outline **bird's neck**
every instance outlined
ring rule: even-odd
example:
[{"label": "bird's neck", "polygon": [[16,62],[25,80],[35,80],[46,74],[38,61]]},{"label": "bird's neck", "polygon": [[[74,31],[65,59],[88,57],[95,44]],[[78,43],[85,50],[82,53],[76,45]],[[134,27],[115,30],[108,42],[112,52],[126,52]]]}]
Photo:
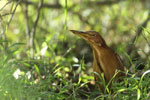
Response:
[{"label": "bird's neck", "polygon": [[96,61],[96,63],[99,68],[100,71],[101,69],[101,72],[104,72],[104,70],[102,62],[101,63],[102,55],[101,48],[95,47],[94,46],[92,47],[93,51],[93,59],[95,63]]}]

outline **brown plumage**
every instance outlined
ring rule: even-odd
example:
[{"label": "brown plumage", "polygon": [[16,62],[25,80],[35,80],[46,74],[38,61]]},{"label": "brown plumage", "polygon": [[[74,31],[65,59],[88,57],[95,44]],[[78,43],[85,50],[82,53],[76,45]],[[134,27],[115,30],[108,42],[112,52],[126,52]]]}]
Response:
[{"label": "brown plumage", "polygon": [[[104,73],[104,77],[106,84],[111,80],[114,75],[117,69],[118,70],[123,71],[119,73],[118,73],[114,79],[115,81],[119,79],[120,77],[126,75],[123,72],[125,71],[124,67],[119,56],[110,48],[106,45],[105,41],[97,32],[93,31],[85,31],[87,32],[72,30],[70,31],[74,33],[74,34],[79,36],[85,40],[91,47],[93,51],[93,71],[99,74],[99,76],[96,74],[94,74],[95,79],[99,82],[99,86],[102,91],[104,92],[104,86],[98,81],[102,80],[99,78],[102,77],[102,73]],[[111,86],[111,81],[109,87],[110,88]]]}]

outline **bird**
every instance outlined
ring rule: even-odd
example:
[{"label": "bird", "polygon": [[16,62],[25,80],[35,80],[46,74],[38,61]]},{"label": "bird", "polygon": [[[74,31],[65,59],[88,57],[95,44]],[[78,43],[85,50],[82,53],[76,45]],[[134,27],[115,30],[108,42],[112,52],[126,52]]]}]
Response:
[{"label": "bird", "polygon": [[[106,84],[108,84],[108,88],[111,89],[112,81],[114,81],[118,82],[123,81],[123,77],[125,76],[125,67],[119,55],[113,51],[110,47],[108,47],[105,41],[99,33],[95,31],[82,31],[74,30],[70,30],[72,33],[80,37],[86,41],[89,44],[92,49],[93,53],[93,66],[94,76],[95,80],[98,85],[100,89],[103,93],[106,92],[106,88],[105,87],[103,83],[102,85],[102,78],[104,78]],[[118,73],[115,75],[115,74],[118,70]],[[113,78],[114,76],[115,76],[115,78]]]}]

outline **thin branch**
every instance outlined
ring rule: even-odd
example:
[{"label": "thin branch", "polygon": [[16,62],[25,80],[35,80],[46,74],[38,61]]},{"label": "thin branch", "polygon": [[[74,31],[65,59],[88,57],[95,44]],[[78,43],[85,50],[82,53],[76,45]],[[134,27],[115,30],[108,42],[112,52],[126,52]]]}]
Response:
[{"label": "thin branch", "polygon": [[[87,3],[89,8],[89,6],[99,6],[102,5],[100,6],[108,5],[112,5],[123,1],[127,1],[125,0],[106,0],[102,1],[90,1]],[[54,4],[43,3],[42,8],[48,8],[59,9],[63,8],[62,5],[57,2],[58,3]],[[35,6],[37,8],[38,7],[38,3],[26,0],[24,0],[20,3],[25,3],[26,4]],[[12,1],[16,1],[18,0],[14,0]],[[78,5],[78,4],[77,3],[77,5]]]},{"label": "thin branch", "polygon": [[[21,1],[22,0],[19,0],[16,4],[16,5],[13,11],[12,12],[12,13],[8,22],[7,26],[8,28],[12,20],[16,10],[18,6]],[[7,27],[3,28],[2,33],[4,37],[5,41],[6,41],[4,47],[5,45],[5,52],[7,52],[8,45],[7,38],[5,33],[7,28],[5,28]],[[1,9],[1,10],[6,7],[10,2],[11,4],[11,1],[7,2]],[[1,16],[0,16],[1,18],[3,17]]]},{"label": "thin branch", "polygon": [[145,35],[146,34],[142,34],[143,37],[146,41],[149,47],[150,47],[150,43]]},{"label": "thin branch", "polygon": [[3,17],[13,14],[11,13],[5,13],[1,15],[0,16]]},{"label": "thin branch", "polygon": [[35,35],[37,24],[39,20],[40,12],[41,9],[43,4],[43,0],[40,0],[39,5],[37,9],[37,13],[35,21],[32,29],[31,34],[32,36],[32,34]]},{"label": "thin branch", "polygon": [[80,13],[81,12],[73,12],[73,14],[76,14],[79,18],[80,20],[89,25],[91,25],[88,20],[83,17]]},{"label": "thin branch", "polygon": [[77,15],[80,20],[81,21],[86,24],[91,26],[92,31],[94,29],[94,25],[88,21],[88,18],[86,18],[83,16],[82,15],[80,12],[71,11],[73,12],[71,13]]},{"label": "thin branch", "polygon": [[137,37],[138,37],[142,34],[143,28],[145,28],[146,27],[148,22],[150,19],[150,13],[147,18],[138,28],[136,36],[135,36],[131,42],[132,43],[134,43],[135,42]]},{"label": "thin branch", "polygon": [[[0,38],[3,37],[6,42],[7,42],[6,33],[5,35],[6,29],[3,23],[3,20],[0,14],[0,30],[1,28],[0,33]],[[3,36],[1,36],[1,35],[2,35]]]},{"label": "thin branch", "polygon": [[132,45],[131,43],[128,47],[127,53],[130,55],[134,46],[134,44],[137,38],[142,34],[143,30],[143,28],[145,28],[146,27],[148,22],[150,19],[150,12],[147,18],[142,24],[138,26],[137,30],[137,34],[135,36],[131,41]]},{"label": "thin branch", "polygon": [[4,9],[7,5],[11,3],[13,1],[8,1],[0,10],[0,11]]},{"label": "thin branch", "polygon": [[127,1],[125,0],[106,0],[102,1],[92,1],[88,2],[88,5],[94,5],[95,6],[96,5],[101,6],[99,5],[103,6],[106,5],[110,5],[118,3],[122,1]]},{"label": "thin branch", "polygon": [[8,28],[12,20],[16,10],[18,6],[22,0],[19,0],[16,4],[16,5],[11,15],[10,19],[8,23]]},{"label": "thin branch", "polygon": [[27,41],[29,41],[30,35],[30,31],[29,22],[28,9],[28,4],[25,4],[24,15],[25,13],[26,26],[26,31]]},{"label": "thin branch", "polygon": [[7,37],[5,33],[6,31],[6,26],[4,26],[2,17],[1,16],[0,14],[0,27],[1,31],[0,29],[0,34],[2,34],[2,36],[0,36],[0,38],[4,38],[4,41],[6,42],[2,43],[2,45],[5,49],[5,52],[7,52],[8,44]]},{"label": "thin branch", "polygon": [[[43,3],[42,6],[42,8],[51,8],[58,9],[63,8],[59,3],[53,4]],[[35,6],[37,8],[38,7],[38,3],[37,3],[30,1],[24,0],[20,3],[25,3],[26,4]],[[18,0],[14,0],[12,1],[16,1]]]},{"label": "thin branch", "polygon": [[40,0],[39,3],[37,10],[37,12],[36,19],[35,19],[33,27],[30,33],[30,41],[29,39],[30,47],[30,54],[32,59],[34,55],[34,53],[33,55],[34,51],[33,49],[34,45],[34,39],[36,31],[36,29],[39,19],[40,15],[40,11],[42,7],[43,3],[43,0]]}]

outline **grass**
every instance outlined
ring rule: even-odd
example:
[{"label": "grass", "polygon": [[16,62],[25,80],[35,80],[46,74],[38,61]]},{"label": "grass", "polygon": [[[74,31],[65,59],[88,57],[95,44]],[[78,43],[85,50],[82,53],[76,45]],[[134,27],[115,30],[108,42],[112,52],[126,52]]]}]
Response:
[{"label": "grass", "polygon": [[[91,84],[92,79],[93,81],[93,76],[88,75],[85,73],[86,67],[85,69],[86,64],[84,63],[84,59],[81,60],[78,67],[76,68],[71,67],[73,68],[72,69],[68,67],[67,66],[65,61],[68,61],[71,65],[72,61],[67,59],[67,57],[63,60],[59,60],[59,64],[54,64],[54,65],[49,63],[48,59],[44,58],[40,60],[20,60],[16,58],[16,54],[17,49],[12,47],[16,45],[13,45],[9,52],[5,53],[4,49],[3,48],[1,49],[0,64],[0,98],[3,100],[85,100],[102,100],[105,98],[112,98],[115,100],[149,100],[150,98],[150,85],[149,87],[150,81],[150,70],[146,70],[149,68],[149,63],[147,62],[144,72],[141,76],[136,76],[137,73],[132,73],[130,77],[126,77],[123,82],[119,83],[114,83],[113,86],[113,91],[115,92],[108,94],[104,94],[100,92],[98,88],[94,85]],[[14,73],[16,73],[16,76],[14,76]],[[136,70],[135,72],[139,70],[135,69]],[[107,89],[107,85],[105,85],[106,87]]]}]

